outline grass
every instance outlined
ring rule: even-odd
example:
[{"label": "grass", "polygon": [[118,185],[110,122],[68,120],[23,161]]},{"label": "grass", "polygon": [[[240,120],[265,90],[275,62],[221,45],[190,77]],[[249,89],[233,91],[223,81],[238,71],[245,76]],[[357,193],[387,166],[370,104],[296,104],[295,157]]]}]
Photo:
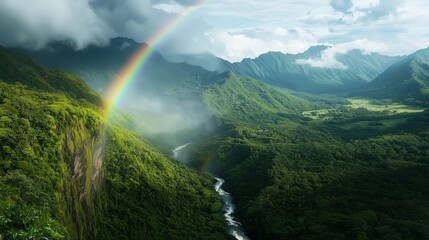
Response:
[{"label": "grass", "polygon": [[[373,112],[386,112],[387,115],[393,115],[405,113],[417,113],[424,112],[425,108],[417,106],[408,105],[387,101],[383,102],[383,104],[378,103],[372,99],[358,98],[351,98],[347,99],[350,104],[344,105],[341,106],[350,109],[358,109],[363,108]],[[334,112],[339,109],[333,108],[327,108],[325,109],[321,109],[301,112],[302,116],[309,118],[313,120],[330,120],[330,112]]]},{"label": "grass", "polygon": [[422,112],[426,109],[425,108],[396,103],[385,104],[379,105],[381,104],[374,104],[371,99],[359,98],[349,98],[351,99],[347,99],[352,103],[348,106],[351,108],[357,109],[358,108],[364,108],[370,110],[368,111],[381,112],[388,111],[390,115],[391,114],[410,113],[415,113]]}]

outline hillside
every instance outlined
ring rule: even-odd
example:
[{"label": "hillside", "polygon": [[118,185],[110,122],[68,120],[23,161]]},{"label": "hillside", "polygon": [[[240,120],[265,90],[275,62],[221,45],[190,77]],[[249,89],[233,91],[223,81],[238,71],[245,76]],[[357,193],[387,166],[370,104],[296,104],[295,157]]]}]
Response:
[{"label": "hillside", "polygon": [[20,83],[28,86],[34,89],[52,92],[59,92],[64,93],[71,97],[79,99],[84,99],[92,103],[100,105],[102,100],[100,96],[97,94],[82,81],[75,76],[61,71],[49,71],[47,68],[20,54],[15,53],[0,46],[0,79],[8,83]]},{"label": "hillside", "polygon": [[311,110],[317,108],[317,102],[312,103],[302,98],[298,97],[283,89],[271,86],[256,80],[238,75],[231,72],[225,72],[221,78],[223,80],[218,83],[210,85],[204,90],[202,95],[205,103],[211,111],[219,118],[229,122],[246,124],[258,122],[262,127],[264,122],[268,122],[272,121],[271,116],[277,117],[282,115],[297,114],[302,111],[307,110]]},{"label": "hillside", "polygon": [[[105,125],[103,117],[103,109],[83,97],[90,96],[102,100],[83,81],[76,77],[59,71],[52,72],[19,54],[1,50],[0,57],[3,61],[0,67],[1,76],[0,87],[0,168],[0,238],[9,239],[139,239],[143,238],[152,239],[225,239],[226,232],[224,220],[221,213],[221,202],[213,187],[211,178],[200,174],[161,154],[149,143],[133,133],[114,125]],[[89,90],[89,94],[78,89]]]},{"label": "hillside", "polygon": [[429,48],[415,52],[417,53],[412,54],[405,59],[393,65],[374,79],[361,94],[375,98],[384,99],[391,99],[417,104],[429,104]]}]

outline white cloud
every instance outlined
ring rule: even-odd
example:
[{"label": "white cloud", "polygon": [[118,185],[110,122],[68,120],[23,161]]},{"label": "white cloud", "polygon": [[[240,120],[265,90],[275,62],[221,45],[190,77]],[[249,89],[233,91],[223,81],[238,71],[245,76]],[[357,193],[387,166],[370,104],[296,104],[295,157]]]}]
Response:
[{"label": "white cloud", "polygon": [[181,13],[186,9],[185,7],[181,5],[176,2],[172,1],[173,2],[166,3],[162,3],[153,5],[153,8],[160,10],[162,10],[168,13]]},{"label": "white cloud", "polygon": [[344,13],[341,19],[345,24],[360,22],[376,21],[383,18],[387,18],[396,15],[398,7],[403,4],[403,0],[332,0],[330,5],[335,11]]},{"label": "white cloud", "polygon": [[330,47],[323,51],[322,52],[320,58],[316,58],[302,59],[297,60],[296,63],[303,65],[309,65],[313,67],[324,68],[340,69],[345,70],[349,67],[345,65],[337,60],[337,56],[344,54],[352,50],[360,50],[364,54],[369,54],[372,52],[382,52],[387,50],[387,46],[385,44],[376,42],[370,41],[366,39],[355,40],[355,41],[337,44]]},{"label": "white cloud", "polygon": [[225,31],[217,31],[206,33],[206,35],[210,40],[212,48],[211,49],[212,53],[222,58],[232,62],[240,61],[245,58],[254,58],[269,51],[276,51],[286,53],[297,53],[305,51],[311,46],[318,44],[317,39],[312,34],[301,29],[288,29],[278,28],[273,30],[266,30],[256,29],[244,30],[233,33]]}]

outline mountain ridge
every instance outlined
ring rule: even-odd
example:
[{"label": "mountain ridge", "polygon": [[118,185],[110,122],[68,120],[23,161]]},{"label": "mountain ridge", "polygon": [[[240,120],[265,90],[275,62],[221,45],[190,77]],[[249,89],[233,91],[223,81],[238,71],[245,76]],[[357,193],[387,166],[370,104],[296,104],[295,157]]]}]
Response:
[{"label": "mountain ridge", "polygon": [[374,53],[364,54],[355,49],[336,57],[339,62],[347,66],[347,69],[342,69],[315,67],[309,65],[296,63],[298,60],[311,59],[316,59],[321,57],[323,51],[329,49],[331,46],[322,45],[310,46],[306,51],[296,54],[285,53],[273,51],[261,54],[257,57],[253,58],[245,58],[239,62],[232,63],[215,56],[209,53],[190,55],[179,55],[167,57],[168,60],[179,62],[186,62],[219,72],[230,70],[241,75],[250,77],[274,85],[293,90],[299,91],[319,93],[340,90],[349,90],[357,87],[362,86],[371,81],[391,64],[404,58],[404,56],[398,56],[392,57]]},{"label": "mountain ridge", "polygon": [[391,66],[378,76],[364,89],[359,94],[380,99],[389,98],[398,101],[407,102],[413,104],[429,104],[429,48],[425,49],[422,49],[410,55],[401,61]]}]

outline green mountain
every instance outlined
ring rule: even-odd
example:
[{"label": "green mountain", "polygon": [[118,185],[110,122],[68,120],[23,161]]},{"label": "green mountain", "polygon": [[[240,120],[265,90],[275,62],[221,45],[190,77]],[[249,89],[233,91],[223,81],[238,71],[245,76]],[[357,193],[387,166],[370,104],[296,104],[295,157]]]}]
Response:
[{"label": "green mountain", "polygon": [[35,89],[51,92],[61,92],[66,94],[71,97],[79,99],[84,99],[95,104],[101,104],[101,97],[97,94],[83,82],[75,76],[61,71],[50,71],[45,67],[22,55],[17,54],[6,49],[0,46],[1,59],[0,79],[8,83],[21,83]]},{"label": "green mountain", "polygon": [[238,75],[231,72],[226,72],[221,75],[221,79],[218,83],[210,85],[204,90],[202,95],[205,103],[208,107],[217,117],[231,123],[238,124],[256,123],[261,126],[263,121],[270,121],[270,115],[282,115],[297,114],[303,111],[317,108],[317,103],[313,103],[292,94],[286,90],[271,86],[256,80]]},{"label": "green mountain", "polygon": [[105,126],[103,116],[104,110],[100,107],[101,97],[95,93],[81,80],[75,76],[58,71],[51,71],[19,54],[0,48],[0,223],[0,239],[188,239],[226,239],[225,223],[221,211],[222,203],[213,188],[211,177],[196,172],[162,154],[146,140],[127,130],[122,129],[114,123]]},{"label": "green mountain", "polygon": [[385,99],[387,98],[412,103],[429,104],[429,48],[415,52],[417,53],[412,54],[405,59],[393,65],[383,72],[368,85],[362,94],[375,98]]}]

